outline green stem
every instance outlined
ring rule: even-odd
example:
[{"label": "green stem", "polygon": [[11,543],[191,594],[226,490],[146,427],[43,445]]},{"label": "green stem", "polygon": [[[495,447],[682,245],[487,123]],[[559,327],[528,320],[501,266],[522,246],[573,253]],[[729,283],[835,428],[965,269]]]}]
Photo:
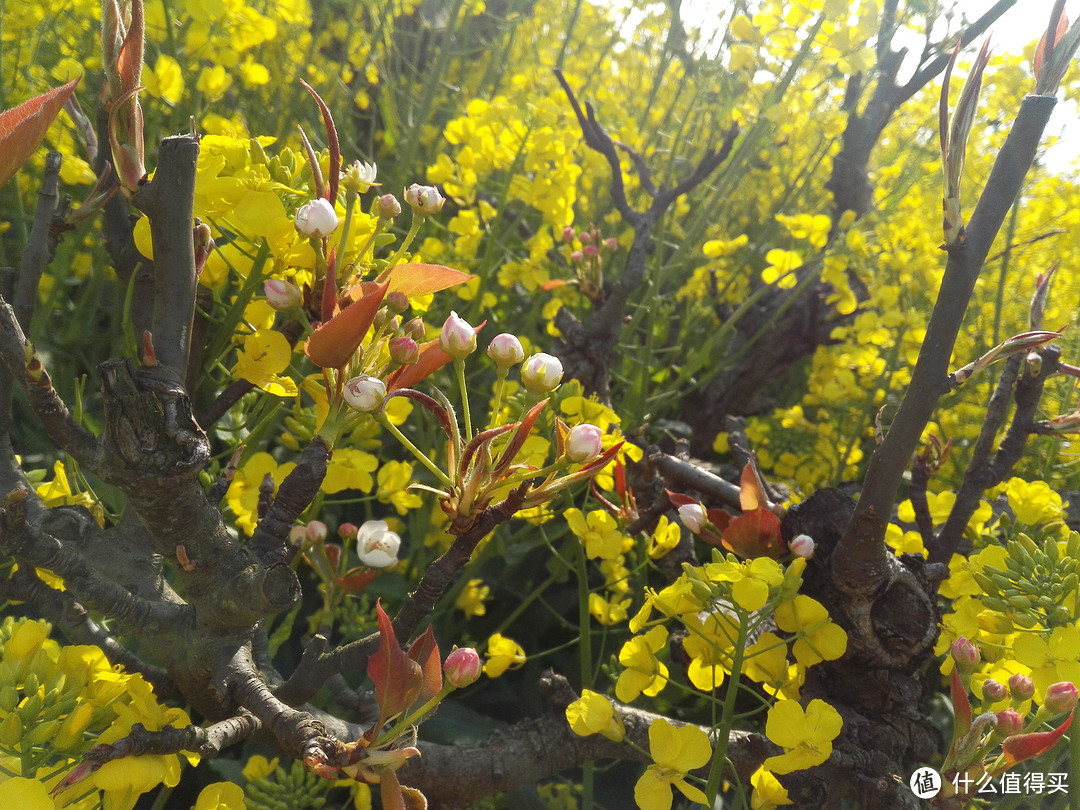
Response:
[{"label": "green stem", "polygon": [[500,413],[505,387],[505,382],[507,378],[509,369],[500,366],[497,370],[497,381],[495,389],[495,396],[490,423],[491,428],[497,427],[500,421]]},{"label": "green stem", "polygon": [[[587,563],[584,546],[581,542],[575,542],[576,550],[575,554],[579,615],[579,654],[581,683],[583,688],[593,687],[592,650],[588,601],[589,596]],[[593,806],[593,761],[588,761],[582,765],[582,810],[590,810]]]},{"label": "green stem", "polygon": [[1080,810],[1080,779],[1075,778],[1080,772],[1080,730],[1072,728],[1069,735],[1069,758],[1070,766],[1069,771],[1073,776],[1069,785],[1069,810]]},{"label": "green stem", "polygon": [[461,397],[465,431],[464,439],[466,443],[471,440],[473,435],[469,396],[468,390],[465,377],[465,364],[464,359],[455,359],[454,364],[455,374]]},{"label": "green stem", "polygon": [[731,672],[726,691],[721,722],[718,728],[714,752],[705,791],[710,807],[714,805],[720,788],[727,758],[727,750],[730,731],[733,720],[736,700],[739,689],[748,628],[746,615],[737,608],[739,619],[739,635],[733,650]]},{"label": "green stem", "polygon": [[386,280],[394,266],[398,263],[409,247],[419,231],[421,225],[425,218],[414,211],[409,231],[397,250],[389,260],[387,266],[379,275],[375,280],[380,283]]},{"label": "green stem", "polygon": [[376,421],[387,430],[433,474],[439,482],[453,490],[454,483],[436,464],[421,451],[401,432],[399,428],[391,423],[384,413],[380,413],[375,416]]},{"label": "green stem", "polygon": [[431,698],[418,709],[400,717],[390,730],[382,732],[371,746],[374,750],[391,742],[399,737],[411,726],[416,724],[436,707],[451,692],[457,688],[449,684],[445,684],[440,692]]},{"label": "green stem", "polygon": [[341,238],[339,244],[340,248],[339,265],[344,266],[345,260],[345,255],[348,249],[348,239],[351,228],[351,224],[356,203],[359,197],[358,193],[354,192],[349,192],[346,199],[346,208],[344,221]]}]

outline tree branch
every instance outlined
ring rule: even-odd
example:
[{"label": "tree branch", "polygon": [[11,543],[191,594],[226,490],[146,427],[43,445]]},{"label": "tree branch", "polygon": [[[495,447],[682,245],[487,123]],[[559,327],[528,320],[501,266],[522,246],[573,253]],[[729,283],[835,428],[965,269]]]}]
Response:
[{"label": "tree branch", "polygon": [[160,144],[158,165],[153,179],[138,189],[133,198],[134,205],[149,216],[155,267],[152,331],[157,361],[179,381],[184,380],[188,360],[194,312],[196,281],[192,214],[194,202],[195,172],[199,149],[198,136],[184,135],[166,138]]},{"label": "tree branch", "polygon": [[884,533],[904,472],[939,399],[947,389],[948,364],[968,303],[988,252],[1008,210],[1019,193],[1024,176],[1033,162],[1043,130],[1057,100],[1051,96],[1026,96],[1011,131],[998,156],[967,228],[967,242],[950,251],[942,283],[911,380],[888,434],[872,456],[855,515],[841,541],[838,554],[833,557],[836,581],[857,592],[875,591],[886,571]]}]

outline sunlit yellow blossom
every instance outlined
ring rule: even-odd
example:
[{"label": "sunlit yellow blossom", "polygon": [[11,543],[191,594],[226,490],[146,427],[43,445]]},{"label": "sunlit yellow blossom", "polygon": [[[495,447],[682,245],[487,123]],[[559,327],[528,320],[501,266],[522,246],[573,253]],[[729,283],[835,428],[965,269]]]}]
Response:
[{"label": "sunlit yellow blossom", "polygon": [[250,536],[253,532],[257,518],[257,509],[260,488],[268,475],[272,481],[274,492],[295,465],[292,461],[279,465],[269,453],[260,452],[253,455],[238,469],[226,494],[227,503],[237,517],[237,525]]},{"label": "sunlit yellow blossom", "polygon": [[1013,644],[1013,650],[1016,660],[1031,668],[1031,677],[1035,685],[1037,698],[1044,695],[1047,687],[1054,683],[1066,681],[1080,684],[1080,630],[1073,626],[1054,628],[1047,639],[1040,633],[1030,632],[1018,634]]},{"label": "sunlit yellow blossom", "polygon": [[585,736],[598,733],[616,742],[621,741],[626,734],[621,717],[616,713],[612,704],[605,696],[584,688],[580,698],[569,705],[566,710],[567,719],[574,733],[580,736]]},{"label": "sunlit yellow blossom", "polygon": [[1062,499],[1045,481],[1028,482],[1014,477],[1006,483],[1006,492],[1010,506],[1018,522],[1030,526],[1036,526],[1060,519],[1064,516]]},{"label": "sunlit yellow blossom", "polygon": [[732,582],[732,596],[737,604],[745,610],[750,611],[760,610],[768,601],[770,589],[784,583],[784,571],[780,564],[771,558],[760,557],[744,561],[731,561],[730,556],[728,562],[707,564],[704,568],[707,577],[714,582]]},{"label": "sunlit yellow blossom", "polygon": [[231,782],[217,782],[206,786],[200,793],[196,801],[194,810],[246,810],[246,802],[243,789],[238,784]]},{"label": "sunlit yellow blossom", "polygon": [[327,466],[327,472],[322,484],[322,490],[328,494],[334,494],[349,489],[356,489],[369,493],[375,484],[372,474],[378,466],[378,458],[365,452],[348,447],[335,448]]},{"label": "sunlit yellow blossom", "polygon": [[233,377],[247,380],[268,393],[284,397],[292,397],[298,393],[297,385],[289,378],[280,375],[289,366],[292,356],[292,349],[284,335],[277,331],[266,330],[256,332],[246,337],[242,349],[238,352],[236,364],[233,370]]},{"label": "sunlit yellow blossom", "polygon": [[782,805],[789,805],[793,804],[786,790],[771,772],[760,766],[751,777],[751,785],[753,789],[751,800],[751,810],[769,810]]},{"label": "sunlit yellow blossom", "polygon": [[489,639],[485,655],[488,660],[484,663],[483,672],[491,678],[499,677],[509,669],[516,669],[524,665],[526,661],[526,655],[524,649],[515,641],[496,632]]},{"label": "sunlit yellow blossom", "polygon": [[423,501],[418,494],[407,489],[412,480],[413,465],[409,462],[389,461],[379,468],[377,475],[378,488],[377,497],[381,502],[392,504],[399,515],[404,515],[411,509],[417,509],[423,505]]},{"label": "sunlit yellow blossom", "polygon": [[700,789],[688,783],[685,778],[688,773],[707,764],[712,757],[712,748],[706,733],[695,726],[688,725],[677,727],[662,718],[654,721],[649,727],[650,752],[655,763],[648,767],[635,785],[635,801],[642,810],[669,810],[672,804],[672,787],[676,788],[690,801],[700,804],[707,804],[707,797]]},{"label": "sunlit yellow blossom", "polygon": [[785,774],[815,766],[827,760],[832,752],[832,742],[840,732],[843,724],[842,718],[834,708],[820,699],[815,699],[810,702],[805,712],[796,700],[780,700],[769,709],[766,722],[766,737],[786,750],[784,754],[767,758],[763,766],[768,770],[778,774]]},{"label": "sunlit yellow blossom", "polygon": [[793,646],[793,653],[797,661],[804,666],[810,666],[824,660],[835,660],[844,654],[847,644],[847,636],[845,631],[830,620],[826,608],[814,599],[803,594],[799,594],[792,600],[783,602],[776,607],[775,620],[778,627],[786,632],[799,633],[803,636],[796,640]]},{"label": "sunlit yellow blossom", "polygon": [[618,523],[614,516],[603,510],[593,510],[586,516],[577,508],[566,509],[564,515],[572,531],[583,541],[588,558],[614,559],[626,550],[631,540],[619,531]]},{"label": "sunlit yellow blossom", "polygon": [[650,696],[658,694],[667,683],[668,670],[665,664],[657,660],[655,653],[663,647],[667,639],[667,630],[662,625],[653,628],[643,635],[635,636],[625,643],[619,653],[619,661],[626,669],[619,675],[616,685],[616,695],[621,702],[629,703],[643,693]]},{"label": "sunlit yellow blossom", "polygon": [[681,536],[679,524],[668,521],[667,516],[661,516],[659,521],[650,538],[648,554],[651,559],[659,559],[678,546]]}]

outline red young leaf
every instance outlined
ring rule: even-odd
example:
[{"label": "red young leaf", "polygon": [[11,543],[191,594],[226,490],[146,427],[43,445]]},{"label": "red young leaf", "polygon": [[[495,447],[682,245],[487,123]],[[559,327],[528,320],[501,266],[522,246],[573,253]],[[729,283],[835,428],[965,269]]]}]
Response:
[{"label": "red young leaf", "polygon": [[384,721],[404,711],[415,702],[422,686],[423,676],[420,665],[406,654],[397,641],[390,619],[377,601],[376,607],[380,636],[378,651],[369,658],[367,673],[373,682],[377,705],[380,709],[380,720]]},{"label": "red young leaf", "polygon": [[741,558],[748,559],[765,556],[777,559],[785,552],[781,537],[781,526],[779,518],[768,509],[760,508],[752,510],[732,519],[723,532],[723,540],[724,546]]},{"label": "red young leaf", "polygon": [[338,134],[330,110],[320,96],[308,83],[301,78],[300,82],[314,98],[320,109],[327,133],[327,141],[330,159],[325,194],[326,199],[332,204],[336,201],[339,182],[340,182],[341,156]]},{"label": "red young leaf", "polygon": [[769,502],[761,481],[752,463],[748,462],[743,468],[740,480],[740,508],[745,512],[768,506]]},{"label": "red young leaf", "polygon": [[951,675],[950,686],[951,697],[954,709],[955,721],[954,739],[958,740],[968,732],[972,724],[972,710],[966,689],[963,684],[958,669],[954,667]]},{"label": "red young leaf", "polygon": [[406,263],[393,267],[388,278],[390,285],[388,292],[400,292],[411,298],[444,290],[472,280],[474,276],[438,264]]},{"label": "red young leaf", "polygon": [[671,503],[676,507],[698,503],[696,499],[681,493],[673,492],[669,490],[665,490]]},{"label": "red young leaf", "polygon": [[384,298],[387,288],[387,284],[377,284],[360,299],[355,301],[329,320],[318,327],[308,339],[305,349],[307,356],[317,365],[323,368],[341,368],[349,361],[371,326]]},{"label": "red young leaf", "polygon": [[542,291],[547,291],[568,285],[567,281],[560,279],[552,279],[542,283],[539,287]]},{"label": "red young leaf", "polygon": [[0,187],[6,184],[26,161],[42,141],[50,125],[73,92],[80,78],[76,78],[64,85],[24,102],[18,106],[0,113]]},{"label": "red young leaf", "polygon": [[423,634],[411,644],[408,650],[408,656],[419,664],[422,672],[422,684],[419,696],[420,702],[426,702],[442,690],[443,682],[442,665],[439,649],[432,631],[430,624]]},{"label": "red young leaf", "polygon": [[[410,388],[450,362],[452,358],[440,348],[439,338],[419,345],[419,357],[416,363],[404,366],[389,375],[386,381],[388,393],[403,388]],[[486,323],[485,321],[474,328],[474,332],[478,333]]]},{"label": "red young leaf", "polygon": [[494,467],[492,473],[494,477],[498,477],[508,469],[523,446],[544,407],[550,399],[545,399],[532,407],[518,423],[516,432],[505,448],[500,458]]},{"label": "red young leaf", "polygon": [[1058,742],[1068,729],[1073,719],[1074,712],[1070,712],[1069,717],[1056,729],[1049,731],[1014,735],[1006,738],[1002,744],[1003,754],[1009,767],[1023,761],[1039,756],[1048,751]]},{"label": "red young leaf", "polygon": [[346,593],[355,593],[361,591],[375,579],[381,573],[377,570],[371,569],[363,571],[360,573],[353,573],[356,569],[351,569],[346,574],[338,579],[338,586]]},{"label": "red young leaf", "polygon": [[[1037,80],[1040,75],[1047,45],[1047,35],[1049,32],[1049,26],[1041,37],[1037,45],[1033,60],[1033,72]],[[1068,17],[1062,12],[1058,18],[1058,22],[1053,41],[1054,47],[1060,41],[1066,32],[1068,27]]]}]

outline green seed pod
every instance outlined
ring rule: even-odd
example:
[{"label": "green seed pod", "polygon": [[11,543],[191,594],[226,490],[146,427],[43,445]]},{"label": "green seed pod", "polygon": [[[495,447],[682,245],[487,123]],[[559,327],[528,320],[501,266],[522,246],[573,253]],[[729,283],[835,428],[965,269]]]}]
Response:
[{"label": "green seed pod", "polygon": [[1027,612],[1018,612],[1013,613],[1010,618],[1016,626],[1026,629],[1032,628],[1039,624],[1038,618]]},{"label": "green seed pod", "polygon": [[26,676],[23,682],[23,693],[29,695],[34,695],[38,692],[40,685],[40,681],[36,672],[32,671],[26,674]]},{"label": "green seed pod", "polygon": [[1033,556],[1039,553],[1040,550],[1037,544],[1033,541],[1031,537],[1024,533],[1020,533],[1016,536],[1015,540],[1027,550]]},{"label": "green seed pod", "polygon": [[996,596],[1000,594],[1000,590],[990,577],[981,571],[973,571],[972,577],[988,596]]},{"label": "green seed pod", "polygon": [[1014,587],[1014,583],[1012,579],[999,572],[988,569],[987,575],[997,586],[1000,591],[1004,592]]},{"label": "green seed pod", "polygon": [[1004,598],[996,597],[988,597],[981,600],[986,608],[1003,613],[1007,613],[1011,608],[1009,603]]},{"label": "green seed pod", "polygon": [[22,704],[18,708],[17,713],[22,719],[24,723],[28,725],[37,721],[39,715],[43,707],[43,699],[37,694],[33,694],[23,700]]},{"label": "green seed pod", "polygon": [[1057,542],[1055,538],[1051,537],[1046,540],[1043,545],[1044,554],[1051,564],[1048,567],[1052,568],[1056,566],[1060,558]]},{"label": "green seed pod", "polygon": [[55,719],[38,724],[30,733],[27,739],[30,745],[35,746],[41,745],[52,740],[55,736],[61,725],[60,721]]},{"label": "green seed pod", "polygon": [[8,749],[12,749],[19,743],[22,738],[24,729],[24,725],[18,713],[13,713],[6,716],[0,723],[0,746]]},{"label": "green seed pod", "polygon": [[1020,610],[1030,610],[1032,605],[1030,597],[1020,595],[1011,596],[1008,601],[1014,607]]},{"label": "green seed pod", "polygon": [[64,719],[53,743],[58,750],[66,750],[77,747],[82,741],[84,733],[89,726],[94,716],[94,707],[89,703],[82,703]]}]

